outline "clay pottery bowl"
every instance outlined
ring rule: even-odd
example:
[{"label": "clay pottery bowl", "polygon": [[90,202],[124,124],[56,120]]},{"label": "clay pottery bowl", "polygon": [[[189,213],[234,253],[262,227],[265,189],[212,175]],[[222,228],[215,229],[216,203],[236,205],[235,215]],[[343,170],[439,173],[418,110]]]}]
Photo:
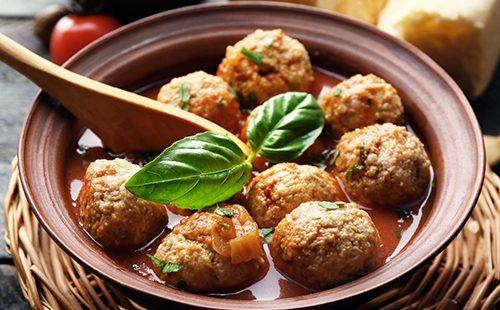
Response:
[{"label": "clay pottery bowl", "polygon": [[69,211],[71,200],[65,181],[67,158],[75,149],[77,140],[83,129],[75,118],[41,92],[35,100],[23,129],[19,149],[20,172],[24,189],[35,213],[43,226],[65,251],[84,266],[112,283],[155,302],[172,302],[192,306],[212,308],[296,308],[356,300],[376,292],[430,260],[448,245],[463,226],[472,210],[480,191],[484,170],[484,154],[481,131],[466,98],[449,76],[427,56],[412,46],[379,31],[371,26],[321,10],[288,4],[255,3],[251,2],[194,6],[158,14],[128,25],[90,45],[68,62],[65,66],[76,72],[118,87],[134,90],[166,76],[174,76],[201,69],[214,70],[222,58],[226,47],[258,28],[270,29],[281,28],[289,35],[298,39],[306,46],[314,65],[335,71],[355,73],[373,73],[392,83],[402,97],[409,119],[426,145],[436,173],[434,194],[430,211],[411,241],[396,257],[378,269],[358,279],[332,289],[297,297],[268,301],[234,300],[192,294],[154,283],[135,273],[117,265],[80,227]]}]

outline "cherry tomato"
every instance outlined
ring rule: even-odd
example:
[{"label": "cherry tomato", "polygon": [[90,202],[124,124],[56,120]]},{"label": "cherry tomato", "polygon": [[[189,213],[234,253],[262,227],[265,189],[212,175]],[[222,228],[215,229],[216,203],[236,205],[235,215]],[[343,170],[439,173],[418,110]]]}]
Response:
[{"label": "cherry tomato", "polygon": [[120,27],[120,22],[111,16],[103,15],[89,15],[81,16],[74,14],[68,14],[60,19],[56,24],[51,34],[50,47],[51,56],[53,61],[58,64],[62,64],[81,49],[93,41],[106,34]]}]

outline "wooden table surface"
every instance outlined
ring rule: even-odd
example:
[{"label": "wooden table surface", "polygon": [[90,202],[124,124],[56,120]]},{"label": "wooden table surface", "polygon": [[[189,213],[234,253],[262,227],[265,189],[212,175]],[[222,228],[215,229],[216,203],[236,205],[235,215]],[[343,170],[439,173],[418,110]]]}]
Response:
[{"label": "wooden table surface", "polygon": [[[27,111],[38,90],[39,89],[25,78],[0,62],[0,93],[2,97],[0,101],[0,198],[3,202],[5,192],[10,175],[10,164],[12,157],[16,154],[20,130]],[[27,309],[27,304],[23,299],[18,287],[15,269],[11,264],[11,260],[5,250],[3,215],[3,209],[0,213],[0,269],[0,309]],[[472,103],[485,134],[500,135],[500,65],[496,71],[494,80],[483,96]],[[32,20],[28,18],[0,18],[0,32],[5,34],[44,57],[48,57],[48,50],[32,35]]]}]

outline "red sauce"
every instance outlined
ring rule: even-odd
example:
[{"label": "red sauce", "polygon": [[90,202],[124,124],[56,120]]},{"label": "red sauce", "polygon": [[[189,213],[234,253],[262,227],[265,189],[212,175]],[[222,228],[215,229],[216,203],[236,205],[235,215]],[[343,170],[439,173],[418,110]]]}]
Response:
[{"label": "red sauce", "polygon": [[[431,197],[431,187],[423,197],[407,206],[403,212],[392,209],[377,208],[379,209],[363,208],[369,213],[379,232],[383,243],[377,255],[382,264],[390,260],[402,250],[411,240],[425,219],[429,211],[426,207]],[[85,130],[73,152],[68,158],[66,179],[68,194],[73,202],[73,206],[69,208],[74,220],[78,222],[76,200],[82,184],[82,180],[87,166],[93,161],[100,158],[112,159],[117,156],[139,163],[143,160],[145,154],[110,154],[103,149],[101,141],[89,130]],[[222,295],[226,298],[268,300],[304,295],[311,291],[284,277],[274,268],[267,244],[265,250],[271,265],[269,270],[265,277],[256,283],[239,292]],[[147,245],[132,252],[107,252],[120,266],[132,270],[153,281],[163,283],[155,273],[152,264],[145,254],[153,254],[159,244],[167,233],[165,230]],[[315,82],[313,86],[312,93],[315,97],[339,83],[344,78],[340,75],[315,68]],[[307,151],[311,154],[327,153],[334,150],[336,140],[326,135],[322,135],[314,145]],[[157,84],[139,92],[142,94],[155,99],[161,85]],[[173,228],[183,217],[168,210],[169,222],[167,230]],[[269,166],[261,159],[257,159],[254,165],[256,169],[255,174]],[[244,196],[238,194],[231,200],[244,205]],[[311,157],[306,153],[303,157],[299,158],[299,162],[311,162]],[[342,183],[339,178],[339,186],[342,187]],[[85,145],[85,151],[80,147]],[[326,163],[322,168],[328,168]],[[347,201],[350,198],[345,194]],[[409,130],[413,129],[408,125]]]}]

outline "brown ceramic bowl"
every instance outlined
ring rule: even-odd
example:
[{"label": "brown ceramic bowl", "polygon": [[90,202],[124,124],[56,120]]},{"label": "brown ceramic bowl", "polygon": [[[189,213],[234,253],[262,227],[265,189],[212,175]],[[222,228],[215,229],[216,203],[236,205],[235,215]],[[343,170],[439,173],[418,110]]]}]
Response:
[{"label": "brown ceramic bowl", "polygon": [[195,6],[159,14],[126,26],[96,42],[74,57],[66,66],[74,71],[122,88],[133,89],[166,75],[175,75],[202,68],[213,69],[224,55],[225,47],[258,28],[280,28],[306,45],[314,65],[351,72],[373,73],[382,77],[394,85],[402,97],[407,113],[427,146],[436,174],[435,196],[428,217],[406,248],[389,262],[364,277],[332,289],[297,297],[270,301],[231,300],[192,294],[154,283],[113,263],[101,248],[89,238],[65,208],[72,204],[65,187],[65,162],[68,152],[72,152],[82,127],[72,116],[42,93],[36,99],[24,126],[19,149],[20,170],[24,189],[35,213],[45,229],[67,253],[97,274],[114,283],[151,300],[169,301],[188,305],[211,308],[296,308],[344,301],[380,289],[413,270],[443,250],[457,234],[472,211],[482,184],[484,165],[484,153],[481,132],[475,117],[464,95],[448,75],[430,59],[414,47],[379,31],[371,26],[321,10],[286,4],[257,3],[253,2]]}]

